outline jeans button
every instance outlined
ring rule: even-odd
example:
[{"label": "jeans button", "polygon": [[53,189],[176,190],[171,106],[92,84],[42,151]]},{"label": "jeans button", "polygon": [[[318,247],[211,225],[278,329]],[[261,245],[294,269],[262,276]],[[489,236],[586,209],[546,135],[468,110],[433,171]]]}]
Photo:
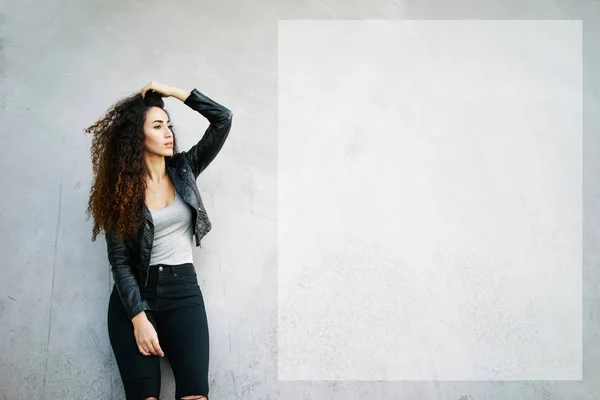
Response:
[{"label": "jeans button", "polygon": [[159,271],[163,271],[163,267],[161,265],[159,268]]}]

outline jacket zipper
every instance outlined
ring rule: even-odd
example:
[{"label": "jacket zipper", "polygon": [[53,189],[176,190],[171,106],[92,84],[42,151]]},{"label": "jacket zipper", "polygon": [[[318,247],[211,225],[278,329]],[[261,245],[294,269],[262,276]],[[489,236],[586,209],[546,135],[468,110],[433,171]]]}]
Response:
[{"label": "jacket zipper", "polygon": [[[197,227],[198,229],[197,218],[198,220],[198,215],[200,212],[200,210],[198,210],[194,207],[191,208],[193,208],[196,215],[196,217],[194,221],[194,235],[196,243],[199,248],[203,248],[201,242],[198,238],[199,233]],[[183,171],[184,175],[182,177],[183,180],[185,185],[194,192],[195,192],[194,188],[192,185],[196,186],[196,182],[192,180],[190,176],[186,174],[187,168],[184,168]]]}]

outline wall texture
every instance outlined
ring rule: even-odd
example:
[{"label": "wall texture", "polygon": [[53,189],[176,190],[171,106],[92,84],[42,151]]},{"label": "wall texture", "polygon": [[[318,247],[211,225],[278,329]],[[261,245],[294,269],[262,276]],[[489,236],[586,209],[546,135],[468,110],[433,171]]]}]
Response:
[{"label": "wall texture", "polygon": [[[0,9],[0,161],[3,172],[0,182],[4,195],[0,197],[0,399],[122,399],[124,394],[106,331],[106,307],[112,283],[102,236],[95,244],[90,241],[91,222],[85,219],[91,172],[89,153],[91,138],[82,132],[118,98],[139,89],[152,79],[190,90],[195,87],[234,111],[236,115],[231,135],[221,154],[198,181],[214,228],[194,255],[206,302],[211,334],[211,399],[377,399],[471,399],[475,400],[536,399],[600,399],[600,338],[598,302],[600,298],[599,235],[600,156],[600,74],[600,2],[589,0],[518,0],[337,1],[181,2],[137,1],[3,0]],[[277,21],[283,19],[583,19],[584,89],[584,300],[584,381],[575,382],[282,382],[277,377]],[[166,101],[178,131],[181,149],[196,143],[208,122],[172,98]],[[171,397],[175,386],[168,366],[164,364],[163,397]]]}]

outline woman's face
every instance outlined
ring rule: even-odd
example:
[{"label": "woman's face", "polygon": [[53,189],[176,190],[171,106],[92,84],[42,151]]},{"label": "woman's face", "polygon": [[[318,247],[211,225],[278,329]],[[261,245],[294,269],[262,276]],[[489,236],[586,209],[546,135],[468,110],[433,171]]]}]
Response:
[{"label": "woman's face", "polygon": [[144,143],[147,152],[162,156],[172,156],[173,152],[174,138],[171,130],[172,126],[165,111],[158,107],[151,107],[146,113],[146,118],[144,124]]}]

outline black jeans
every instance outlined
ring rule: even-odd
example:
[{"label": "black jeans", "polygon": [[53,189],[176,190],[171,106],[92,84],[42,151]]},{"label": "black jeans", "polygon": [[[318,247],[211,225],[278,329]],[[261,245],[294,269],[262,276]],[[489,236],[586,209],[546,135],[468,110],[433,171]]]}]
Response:
[{"label": "black jeans", "polygon": [[[172,368],[176,384],[176,399],[186,396],[199,395],[208,397],[209,333],[203,298],[198,284],[193,264],[169,265],[161,265],[151,266],[148,286],[141,289],[142,297],[147,300],[152,310],[145,313],[157,332],[159,343]],[[127,400],[140,400],[151,396],[159,399],[161,379],[159,356],[145,356],[140,353],[136,343],[132,321],[128,318],[115,286],[109,300],[107,317],[109,337],[125,390]]]}]

